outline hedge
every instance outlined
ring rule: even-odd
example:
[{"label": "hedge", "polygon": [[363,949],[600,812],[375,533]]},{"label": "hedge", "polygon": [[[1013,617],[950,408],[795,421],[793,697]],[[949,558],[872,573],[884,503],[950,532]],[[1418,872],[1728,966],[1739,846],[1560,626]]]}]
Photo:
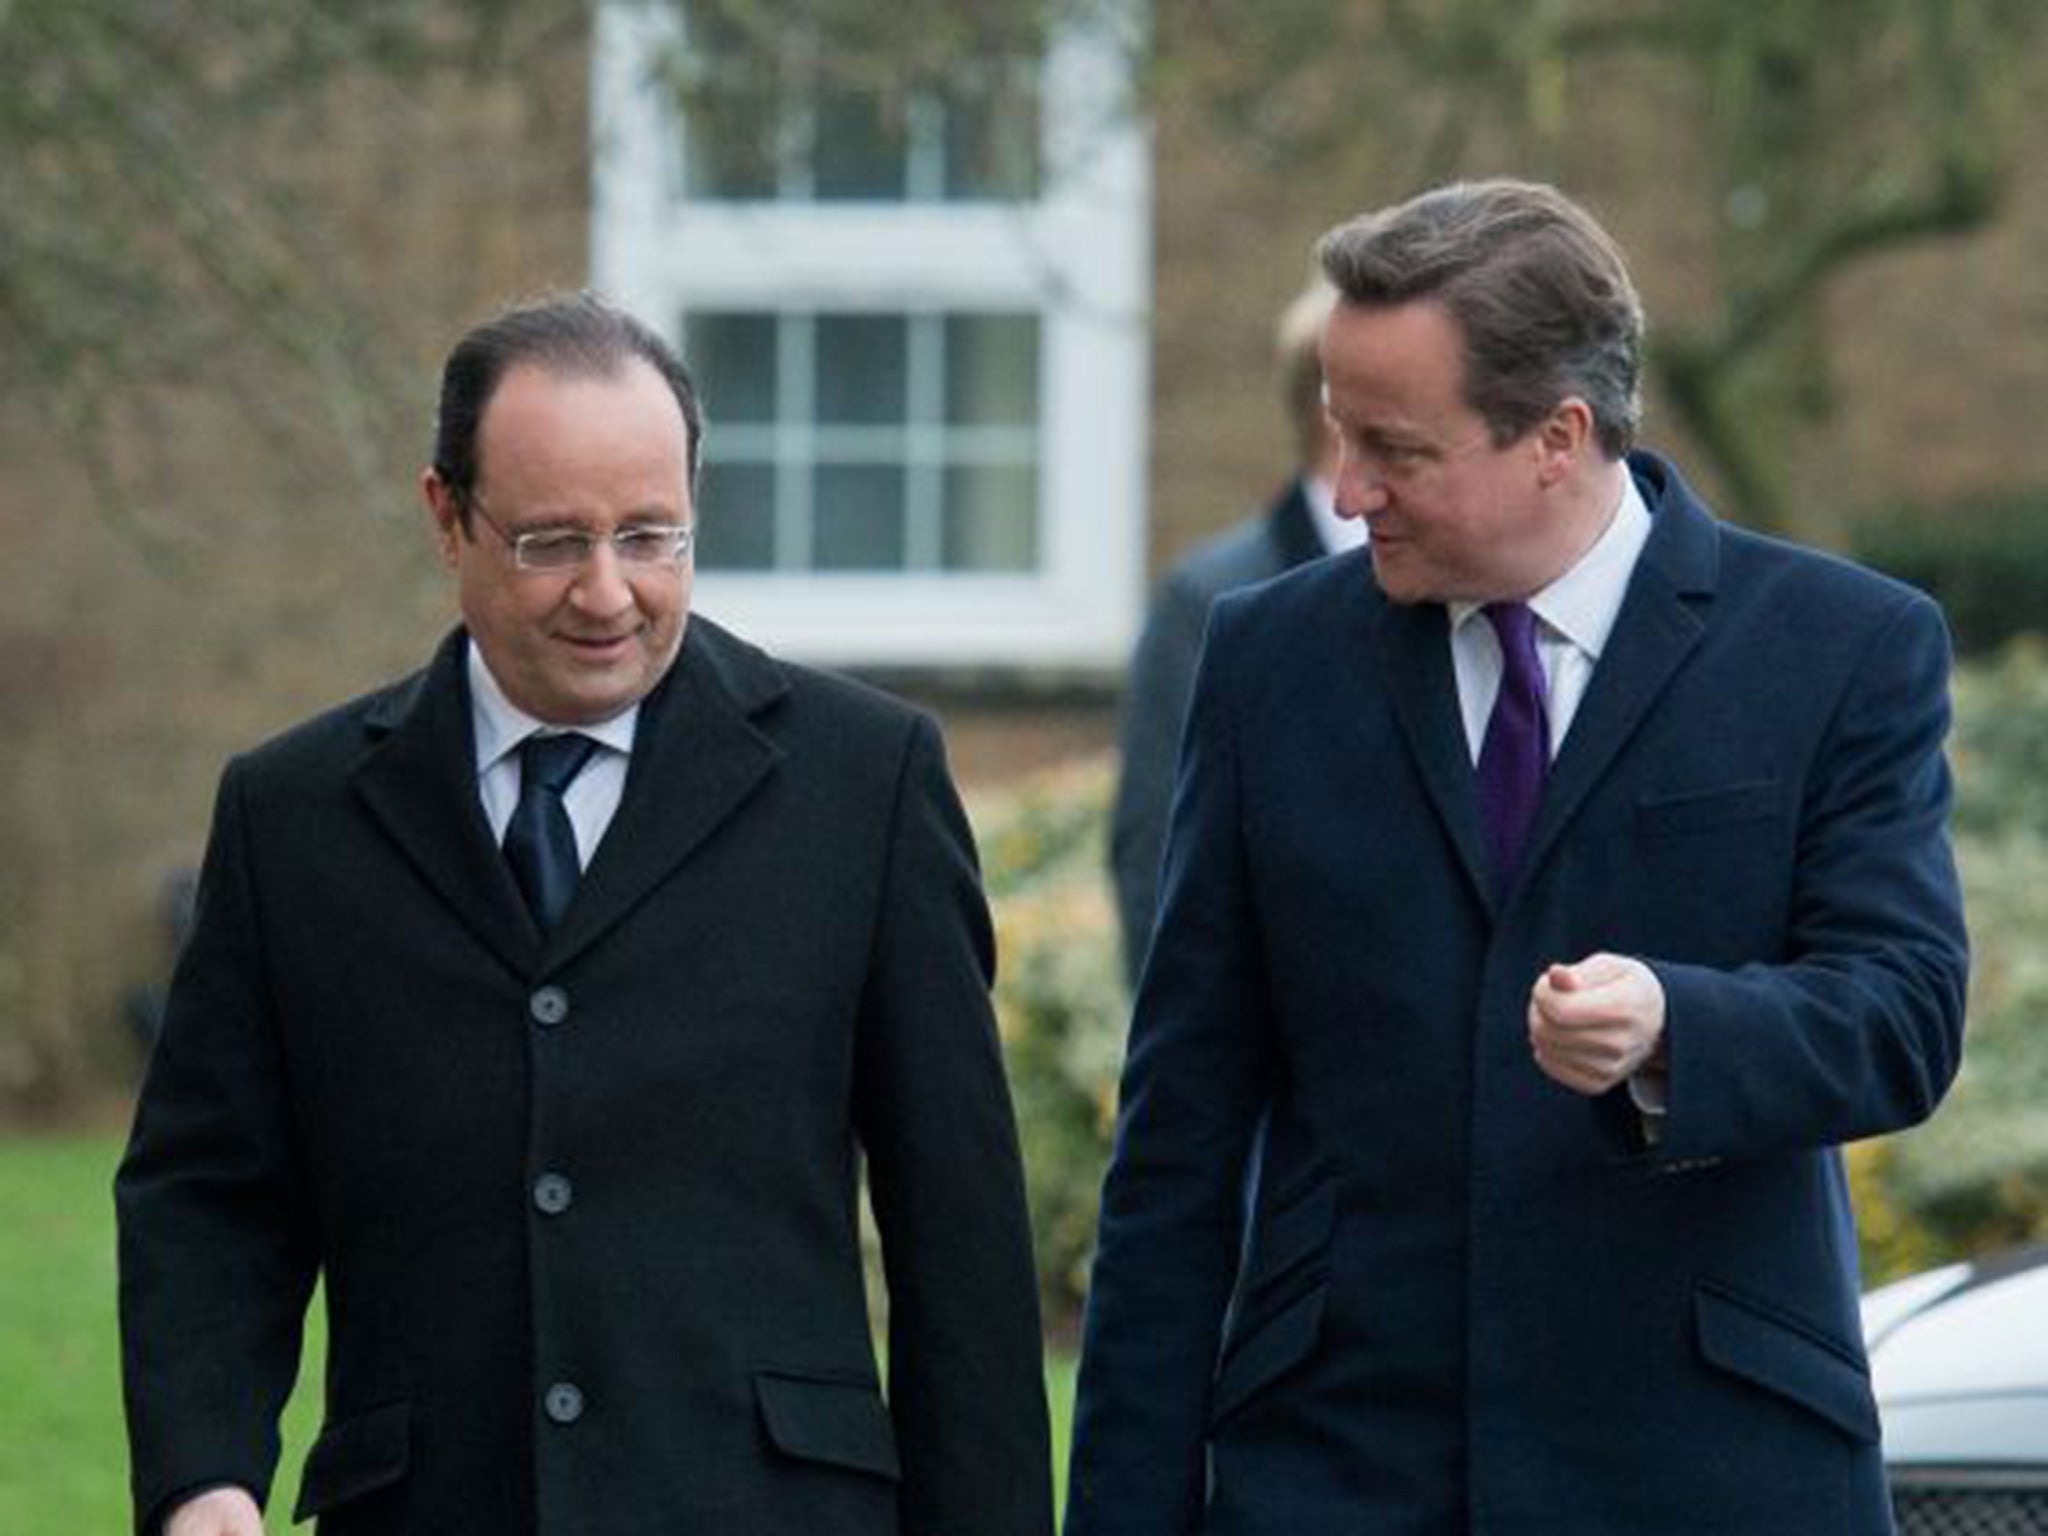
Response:
[{"label": "hedge", "polygon": [[1959,651],[1972,657],[1989,654],[2016,637],[2048,630],[2048,490],[2032,490],[1938,506],[1904,507],[1867,519],[1851,532],[1852,549],[1858,558],[1932,594],[1944,605]]}]

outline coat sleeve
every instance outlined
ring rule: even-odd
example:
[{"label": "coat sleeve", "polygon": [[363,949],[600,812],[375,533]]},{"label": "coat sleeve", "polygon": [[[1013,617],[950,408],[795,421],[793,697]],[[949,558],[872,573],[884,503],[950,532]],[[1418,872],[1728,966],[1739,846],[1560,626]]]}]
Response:
[{"label": "coat sleeve", "polygon": [[115,1187],[123,1377],[137,1530],[152,1532],[173,1499],[207,1485],[232,1482],[266,1499],[279,1450],[278,1415],[296,1377],[304,1315],[316,1269],[315,1238],[289,1120],[265,979],[239,783],[233,766],[223,778],[201,875],[193,929],[181,956]]},{"label": "coat sleeve", "polygon": [[1930,1115],[1958,1069],[1968,966],[1961,898],[1946,828],[1952,789],[1942,746],[1949,722],[1947,634],[1936,607],[1912,596],[1877,628],[1847,680],[1818,754],[1797,828],[1789,940],[1783,961],[1728,970],[1652,961],[1666,992],[1671,1105],[1661,1147],[1667,1157],[1762,1155],[1843,1142],[1904,1127]]},{"label": "coat sleeve", "polygon": [[1166,855],[1160,923],[1136,1005],[1087,1308],[1066,1529],[1069,1536],[1187,1536],[1200,1529],[1204,1485],[1204,1450],[1213,1373],[1242,1238],[1244,1165],[1269,1094],[1270,1058],[1264,965],[1242,836],[1238,746],[1231,727],[1225,607],[1213,619],[1190,710]]},{"label": "coat sleeve", "polygon": [[1052,1528],[1049,1443],[1040,1320],[1020,1152],[989,993],[993,972],[993,939],[968,826],[949,778],[936,728],[919,718],[898,781],[869,977],[862,1002],[855,1104],[889,1293],[889,1398],[903,1472],[900,1508],[904,1536],[1048,1536]]}]

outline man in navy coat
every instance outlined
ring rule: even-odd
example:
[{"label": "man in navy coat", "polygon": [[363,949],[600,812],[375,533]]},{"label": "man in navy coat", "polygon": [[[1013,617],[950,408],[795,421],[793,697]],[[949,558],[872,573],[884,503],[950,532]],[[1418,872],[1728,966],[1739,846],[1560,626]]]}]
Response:
[{"label": "man in navy coat", "polygon": [[1363,528],[1354,520],[1339,519],[1333,507],[1336,447],[1323,410],[1320,340],[1335,295],[1320,275],[1284,309],[1276,327],[1274,366],[1294,442],[1296,470],[1269,506],[1198,545],[1172,567],[1159,584],[1129,667],[1119,733],[1119,771],[1111,817],[1110,860],[1127,974],[1134,987],[1152,932],[1177,754],[1210,606],[1224,591],[1261,582],[1301,563],[1363,542]]},{"label": "man in navy coat", "polygon": [[[1333,230],[1318,255],[1341,297],[1323,343],[1328,410],[1342,443],[1337,506],[1370,525],[1370,546],[1218,601],[1190,711],[1155,942],[1140,989],[1085,1329],[1069,1536],[1349,1532],[1362,1536],[1873,1536],[1891,1529],[1857,1307],[1855,1236],[1837,1145],[1927,1116],[1957,1069],[1967,960],[1947,833],[1947,638],[1930,602],[1866,571],[1718,524],[1665,461],[1634,451],[1641,311],[1618,251],[1587,213],[1548,187],[1500,182],[1447,187]],[[1241,1164],[1262,1120],[1265,1164],[1247,1227]]]},{"label": "man in navy coat", "polygon": [[[296,1501],[326,1536],[652,1536],[701,1531],[767,1536],[1049,1536],[1049,1462],[1035,1287],[1018,1151],[987,994],[993,947],[969,835],[931,722],[867,689],[783,664],[689,610],[699,416],[689,376],[663,340],[601,301],[578,296],[514,309],[465,336],[445,367],[435,457],[422,486],[464,619],[422,672],[292,730],[232,763],[222,781],[197,907],[118,1182],[123,1353],[137,1528],[148,1536],[257,1536],[310,1291],[323,1278],[329,1337],[324,1420]],[[891,1302],[886,1399],[870,1339],[856,1207],[865,1163]]]}]

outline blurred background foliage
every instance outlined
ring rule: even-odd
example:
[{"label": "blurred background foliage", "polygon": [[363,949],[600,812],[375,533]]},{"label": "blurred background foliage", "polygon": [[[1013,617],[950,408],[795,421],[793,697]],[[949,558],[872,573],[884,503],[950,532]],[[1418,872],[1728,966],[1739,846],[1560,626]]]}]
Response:
[{"label": "blurred background foliage", "polygon": [[2048,1236],[2048,647],[2029,636],[1959,674],[1953,754],[1959,788],[1955,821],[1973,952],[1967,1044],[1958,1080],[1937,1116],[1917,1130],[1853,1150],[1867,1267],[1877,1279],[1935,1262]]},{"label": "blurred background foliage", "polygon": [[1964,497],[1945,504],[1907,504],[1877,512],[1854,526],[1850,542],[1853,555],[1930,593],[1942,604],[1959,650],[1967,655],[1984,655],[2029,632],[2039,633],[2048,622],[2048,489]]},{"label": "blurred background foliage", "polygon": [[1106,871],[1106,832],[1114,762],[1098,758],[1037,776],[1011,792],[971,803],[997,930],[999,963],[995,1000],[1023,1142],[1044,1311],[1055,1338],[1072,1336],[1086,1287],[1102,1175],[1112,1133],[1129,1007],[1114,907]]},{"label": "blurred background foliage", "polygon": [[[1928,1265],[2048,1236],[2048,728],[2048,646],[2025,638],[1958,673],[1952,754],[1957,778],[1956,834],[1973,948],[1968,1040],[1959,1080],[1935,1117],[1924,1126],[1849,1149],[1868,1283]],[[1054,1337],[1070,1336],[1083,1298],[1101,1176],[1109,1151],[1128,1012],[1104,867],[1104,828],[1114,764],[1100,759],[1035,777],[1013,791],[972,803],[999,936],[998,1012],[1022,1126],[1044,1305]]]},{"label": "blurred background foliage", "polygon": [[[1649,290],[1655,435],[1671,430],[1731,517],[1850,550],[1935,592],[1974,662],[1959,683],[1958,828],[1977,950],[1970,1051],[1953,1099],[1930,1128],[1854,1152],[1873,1273],[2048,1227],[2048,1072],[2039,1015],[2048,1004],[2048,670],[2036,645],[1999,649],[2048,616],[2048,497],[2036,485],[1877,510],[1854,476],[1872,464],[1893,497],[1962,482],[2000,487],[2029,478],[2025,426],[1955,423],[2001,402],[1920,382],[1927,355],[1952,336],[2024,423],[2039,395],[2038,350],[2012,317],[2043,314],[2025,249],[1944,265],[1945,299],[1925,326],[1872,342],[1868,274],[1950,244],[1982,252],[2027,204],[2048,7],[2032,0],[1163,0],[689,0],[703,50],[671,59],[665,76],[690,111],[751,113],[801,65],[808,87],[867,97],[886,114],[987,56],[1028,53],[1065,26],[1109,28],[1130,52],[1135,109],[1160,126],[1154,521],[1184,539],[1218,480],[1208,446],[1245,441],[1256,350],[1199,351],[1242,307],[1270,313],[1241,263],[1203,261],[1241,239],[1279,292],[1296,282],[1302,247],[1266,190],[1307,189],[1322,219],[1444,176],[1508,171],[1602,188]],[[32,571],[1,616],[0,712],[15,733],[0,766],[0,1105],[60,1117],[134,1067],[97,972],[160,969],[130,865],[157,868],[197,836],[119,799],[166,800],[181,771],[194,807],[225,743],[255,739],[277,700],[353,692],[371,642],[333,630],[343,613],[379,636],[413,619],[411,526],[375,519],[402,491],[448,315],[475,302],[449,272],[513,272],[555,189],[519,176],[567,142],[573,250],[584,238],[588,0],[0,0],[0,405],[26,419],[1,520]],[[976,802],[1004,952],[998,1000],[1030,1154],[1049,1313],[1067,1318],[1080,1291],[1127,1016],[1101,868],[1109,763],[1095,759]],[[59,451],[126,544],[61,546],[49,535],[78,501],[69,479],[32,478]],[[298,543],[345,522],[352,546],[329,579],[386,603],[332,600]],[[225,402],[258,435],[259,449],[189,430],[193,401]],[[123,560],[194,581],[167,620]],[[1977,287],[2009,290],[1994,335],[1969,328]],[[247,608],[258,642],[176,610]],[[445,224],[464,238],[411,246],[398,230]],[[1842,415],[1873,423],[1860,441],[1826,429]],[[251,481],[256,454],[295,482]],[[1871,378],[1888,381],[1888,410],[1868,413]],[[1196,187],[1227,161],[1255,174]],[[215,698],[162,680],[202,676]]]},{"label": "blurred background foliage", "polygon": [[[1640,174],[1686,181],[1707,228],[1684,309],[1657,315],[1649,361],[1665,406],[1744,521],[1840,542],[1839,511],[1800,501],[1790,483],[1809,425],[1833,409],[1840,340],[1823,301],[1845,275],[1899,249],[1976,232],[1999,218],[2026,149],[2025,92],[2048,10],[2034,0],[1492,0],[903,0],[643,0],[684,20],[660,75],[690,114],[758,126],[790,89],[866,104],[886,120],[993,61],[1032,56],[1065,30],[1107,35],[1128,57],[1132,112],[1205,123],[1224,142],[1302,180],[1394,190],[1487,168],[1575,181],[1585,177],[1583,130],[1620,98],[1644,101],[1685,157]],[[233,398],[279,441],[339,446],[367,489],[381,483],[390,399],[405,397],[413,361],[379,323],[382,297],[357,280],[318,149],[373,125],[424,141],[427,118],[449,90],[519,87],[549,58],[583,46],[595,0],[5,0],[0,22],[0,391],[34,399],[117,515],[166,468],[142,455],[153,390],[198,381]],[[303,383],[315,410],[283,409],[274,380]]]},{"label": "blurred background foliage", "polygon": [[[272,443],[307,454],[335,447],[364,490],[382,490],[392,400],[409,398],[409,379],[375,323],[377,297],[338,254],[347,244],[318,155],[343,117],[368,110],[397,133],[413,131],[439,83],[527,65],[581,24],[586,7],[575,0],[7,0],[0,4],[0,398],[32,404],[113,517],[145,555],[165,556],[132,512],[158,497],[170,464],[163,392],[198,386],[232,401]],[[225,517],[241,510],[217,490],[214,506]]]}]

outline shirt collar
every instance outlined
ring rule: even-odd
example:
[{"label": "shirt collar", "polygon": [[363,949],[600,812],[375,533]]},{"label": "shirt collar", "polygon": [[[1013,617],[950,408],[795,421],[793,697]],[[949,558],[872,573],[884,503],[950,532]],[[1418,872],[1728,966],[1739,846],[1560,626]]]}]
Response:
[{"label": "shirt collar", "polygon": [[[1599,659],[1617,618],[1634,568],[1651,530],[1651,518],[1633,478],[1624,468],[1619,504],[1599,539],[1567,571],[1528,599],[1528,604],[1549,630],[1562,637],[1593,660]],[[1454,632],[1483,608],[1482,603],[1453,602],[1447,607]]]},{"label": "shirt collar", "polygon": [[[533,735],[564,728],[552,726],[522,711],[508,699],[473,640],[466,647],[478,772],[480,776]],[[605,721],[573,728],[608,748],[630,756],[636,731],[638,702]]]}]

